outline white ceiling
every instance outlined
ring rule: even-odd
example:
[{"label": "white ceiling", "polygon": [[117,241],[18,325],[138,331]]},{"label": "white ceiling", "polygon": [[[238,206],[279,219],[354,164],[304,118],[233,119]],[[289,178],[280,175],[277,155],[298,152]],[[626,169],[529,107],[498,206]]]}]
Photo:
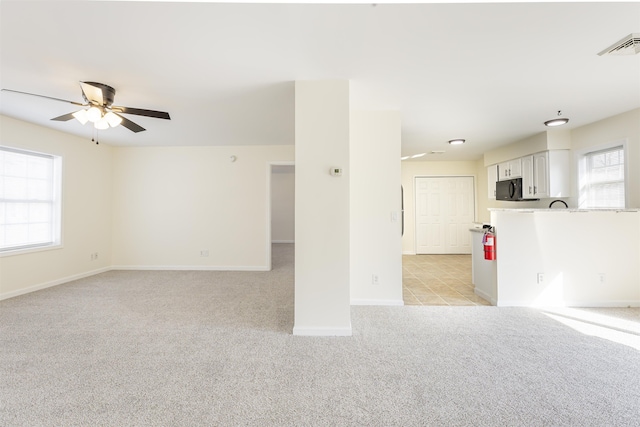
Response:
[{"label": "white ceiling", "polygon": [[[446,154],[422,158],[434,160],[476,159],[485,151],[544,131],[543,121],[554,117],[559,109],[569,119],[568,129],[640,107],[640,55],[600,57],[596,54],[628,34],[640,32],[640,3],[550,3],[349,4],[232,4],[196,2],[1,1],[1,87],[82,102],[78,81],[96,81],[113,86],[117,91],[114,104],[170,112],[172,121],[135,116],[127,116],[148,130],[135,134],[122,127],[99,132],[101,143],[132,146],[175,145],[294,144],[294,80],[350,79],[352,108],[401,110],[402,116],[402,155],[446,149]],[[0,91],[0,113],[91,139],[92,127],[73,121],[52,123],[49,119],[78,109],[71,104]],[[446,143],[452,138],[466,138],[466,145],[453,147]]]}]

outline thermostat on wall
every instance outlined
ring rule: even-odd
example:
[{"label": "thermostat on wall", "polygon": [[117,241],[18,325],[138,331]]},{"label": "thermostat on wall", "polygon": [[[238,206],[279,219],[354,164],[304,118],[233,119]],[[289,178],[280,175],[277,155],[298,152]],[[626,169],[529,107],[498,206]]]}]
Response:
[{"label": "thermostat on wall", "polygon": [[342,176],[342,168],[338,168],[334,167],[330,169],[330,174],[333,176]]}]

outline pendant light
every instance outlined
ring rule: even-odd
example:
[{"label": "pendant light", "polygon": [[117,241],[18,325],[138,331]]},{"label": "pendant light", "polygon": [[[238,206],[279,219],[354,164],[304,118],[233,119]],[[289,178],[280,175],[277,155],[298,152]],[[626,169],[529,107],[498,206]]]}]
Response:
[{"label": "pendant light", "polygon": [[544,125],[550,127],[560,126],[565,124],[568,123],[569,119],[568,118],[560,117],[562,115],[561,110],[558,110],[557,116],[559,117],[544,122]]}]

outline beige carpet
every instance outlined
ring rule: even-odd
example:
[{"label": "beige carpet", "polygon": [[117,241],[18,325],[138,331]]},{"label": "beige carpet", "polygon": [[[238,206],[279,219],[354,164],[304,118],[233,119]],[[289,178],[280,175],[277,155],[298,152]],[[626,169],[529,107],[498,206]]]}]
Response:
[{"label": "beige carpet", "polygon": [[[640,418],[640,352],[633,347],[581,332],[544,312],[531,309],[484,307],[352,307],[353,337],[332,338],[293,337],[293,246],[275,245],[273,272],[114,271],[0,302],[0,425],[7,426],[544,426],[638,426]],[[631,325],[640,325],[639,310],[593,310],[600,316],[619,316]],[[623,325],[614,331],[637,340],[638,332]]]}]

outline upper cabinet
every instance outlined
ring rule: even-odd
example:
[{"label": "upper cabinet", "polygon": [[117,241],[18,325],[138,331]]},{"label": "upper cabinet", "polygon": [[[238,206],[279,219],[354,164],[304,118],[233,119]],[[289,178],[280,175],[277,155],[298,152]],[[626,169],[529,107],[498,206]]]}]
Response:
[{"label": "upper cabinet", "polygon": [[551,150],[523,157],[522,159],[522,179],[523,197],[528,198],[549,198],[566,197],[570,196],[570,163],[569,150]]},{"label": "upper cabinet", "polygon": [[498,181],[498,165],[492,165],[487,168],[488,178],[488,199],[496,199],[496,181]]},{"label": "upper cabinet", "polygon": [[520,158],[498,164],[498,174],[499,172],[498,180],[505,180],[522,177],[522,164]]},{"label": "upper cabinet", "polygon": [[551,150],[530,155],[488,167],[488,193],[489,199],[495,199],[495,190],[496,182],[516,178],[522,178],[523,198],[528,199],[570,197],[570,159],[569,150]]}]

